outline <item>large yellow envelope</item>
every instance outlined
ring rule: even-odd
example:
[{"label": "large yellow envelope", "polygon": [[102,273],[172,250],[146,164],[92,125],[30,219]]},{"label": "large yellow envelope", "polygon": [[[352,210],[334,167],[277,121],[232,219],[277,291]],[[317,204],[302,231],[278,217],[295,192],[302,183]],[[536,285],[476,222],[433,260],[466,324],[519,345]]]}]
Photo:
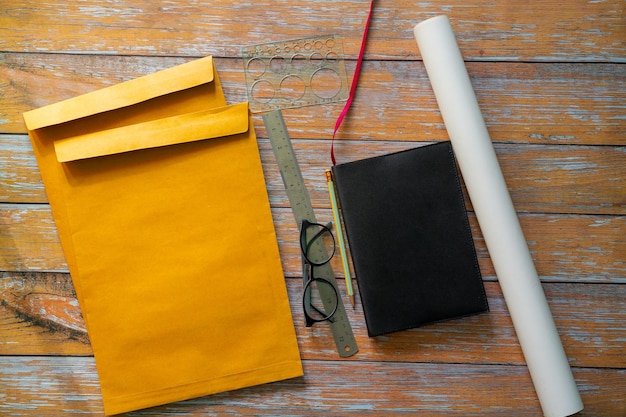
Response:
[{"label": "large yellow envelope", "polygon": [[25,113],[26,122],[93,347],[101,385],[105,411],[107,415],[303,375],[254,129],[246,103],[227,106],[212,59],[208,57]]}]

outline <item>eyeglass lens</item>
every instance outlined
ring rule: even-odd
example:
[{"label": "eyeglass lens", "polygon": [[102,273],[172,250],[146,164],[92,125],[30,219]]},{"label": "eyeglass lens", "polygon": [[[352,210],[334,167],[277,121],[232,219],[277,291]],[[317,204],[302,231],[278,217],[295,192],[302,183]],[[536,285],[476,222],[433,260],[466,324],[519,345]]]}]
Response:
[{"label": "eyeglass lens", "polygon": [[[310,300],[304,304],[305,311],[309,318],[315,321],[322,321],[331,319],[337,308],[338,300],[335,289],[329,281],[319,278],[312,278],[307,284],[305,290],[305,299],[308,298]],[[324,300],[322,294],[327,294]]]},{"label": "eyeglass lens", "polygon": [[313,265],[318,266],[329,262],[335,251],[335,243],[333,235],[328,226],[315,223],[308,223],[304,223],[304,236],[301,236],[301,249],[307,261]]},{"label": "eyeglass lens", "polygon": [[311,326],[315,322],[327,320],[332,321],[332,317],[336,311],[338,304],[338,294],[336,288],[324,278],[317,275],[318,270],[324,265],[330,261],[335,251],[335,241],[329,227],[325,225],[303,221],[300,238],[302,253],[306,262],[305,281],[303,300],[307,326]]}]

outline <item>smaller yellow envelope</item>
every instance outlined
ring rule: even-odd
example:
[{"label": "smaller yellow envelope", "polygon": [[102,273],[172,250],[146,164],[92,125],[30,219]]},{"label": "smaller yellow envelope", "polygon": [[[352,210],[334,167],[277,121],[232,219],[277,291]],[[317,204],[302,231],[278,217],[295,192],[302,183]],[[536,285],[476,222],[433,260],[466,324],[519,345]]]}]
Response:
[{"label": "smaller yellow envelope", "polygon": [[111,87],[28,112],[24,114],[94,351],[107,415],[303,375],[258,148],[247,103],[227,106],[211,58],[205,58]]}]

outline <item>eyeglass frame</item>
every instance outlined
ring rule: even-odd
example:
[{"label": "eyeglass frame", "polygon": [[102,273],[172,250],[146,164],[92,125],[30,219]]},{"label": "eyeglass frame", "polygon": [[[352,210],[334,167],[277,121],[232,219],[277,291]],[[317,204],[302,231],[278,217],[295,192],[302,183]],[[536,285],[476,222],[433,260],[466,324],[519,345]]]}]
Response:
[{"label": "eyeglass frame", "polygon": [[[334,322],[334,315],[336,314],[340,300],[337,288],[328,279],[314,276],[314,267],[320,267],[329,263],[335,254],[336,246],[335,238],[329,226],[303,219],[300,228],[300,246],[303,263],[303,273],[307,276],[303,277],[305,280],[303,291],[302,300],[303,310],[305,318],[306,327],[310,327],[315,323],[326,321]],[[315,282],[320,282],[331,287],[333,291],[336,301],[332,312],[328,313],[322,311],[310,302],[310,297],[307,297],[307,290],[310,296],[311,285]],[[318,241],[317,239],[322,236],[325,232],[329,233],[333,242],[333,246],[332,251],[323,262],[316,262],[309,259],[308,254],[311,246]],[[306,230],[312,226],[316,226],[321,229],[314,235],[309,240],[306,235]],[[307,299],[310,308],[311,307],[323,317],[319,319],[310,316],[307,310]],[[323,242],[319,241],[323,248],[326,252],[327,249]]]}]

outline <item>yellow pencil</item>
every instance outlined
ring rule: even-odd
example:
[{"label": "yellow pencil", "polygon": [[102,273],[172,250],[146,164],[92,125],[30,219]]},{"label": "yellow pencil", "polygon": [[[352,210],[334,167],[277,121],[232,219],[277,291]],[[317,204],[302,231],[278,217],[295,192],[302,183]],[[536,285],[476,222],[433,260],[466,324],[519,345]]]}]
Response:
[{"label": "yellow pencil", "polygon": [[353,308],[355,307],[355,299],[346,251],[342,230],[334,186],[332,173],[330,169],[326,171],[327,183],[334,220],[336,227],[335,226],[341,256],[345,279],[346,288]]}]

